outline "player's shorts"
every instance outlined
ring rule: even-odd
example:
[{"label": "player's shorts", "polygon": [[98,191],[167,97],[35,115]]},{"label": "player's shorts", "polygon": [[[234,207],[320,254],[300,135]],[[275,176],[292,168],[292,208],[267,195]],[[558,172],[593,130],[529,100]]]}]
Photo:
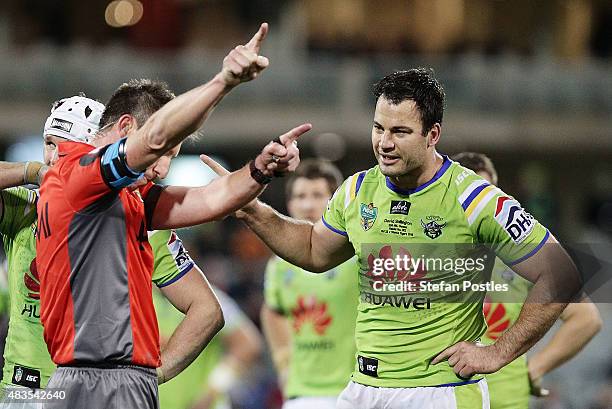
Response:
[{"label": "player's shorts", "polygon": [[486,375],[490,397],[490,405],[491,409],[528,409],[530,397],[530,390],[529,379],[527,373],[509,378],[506,374],[495,373]]},{"label": "player's shorts", "polygon": [[338,398],[337,409],[375,409],[384,407],[386,409],[490,409],[486,379],[459,386],[401,388],[390,388],[366,386],[351,381]]},{"label": "player's shorts", "polygon": [[157,376],[155,369],[126,365],[115,365],[106,367],[58,367],[50,379],[47,387],[65,391],[65,399],[52,401],[44,405],[44,409],[74,409],[78,408],[97,409],[159,409]]},{"label": "player's shorts", "polygon": [[283,405],[281,409],[311,409],[315,408],[320,409],[336,409],[337,396],[333,397],[299,397],[286,400]]}]

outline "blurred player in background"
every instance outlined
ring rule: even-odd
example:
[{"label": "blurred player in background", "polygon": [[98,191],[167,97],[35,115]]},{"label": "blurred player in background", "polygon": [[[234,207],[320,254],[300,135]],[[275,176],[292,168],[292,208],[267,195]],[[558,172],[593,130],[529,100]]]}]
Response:
[{"label": "blurred player in background", "polygon": [[[47,168],[39,163],[16,164],[0,162],[0,166],[4,171],[0,175],[0,198],[0,225],[5,251],[8,256],[10,313],[9,331],[4,352],[5,360],[1,387],[5,393],[12,387],[45,388],[51,375],[55,369],[43,337],[43,328],[40,321],[39,279],[35,261],[36,206],[37,192],[22,187],[7,189],[12,186],[22,184],[39,184],[40,176]],[[170,366],[169,371],[174,371],[173,366],[184,367],[186,361],[197,355],[222,325],[223,317],[219,305],[206,280],[184,250],[177,236],[171,245],[164,239],[169,232],[160,231],[152,234],[153,251],[156,267],[152,279],[170,303],[185,314],[176,333],[175,339],[180,339],[184,345],[183,356],[166,357],[166,353],[162,351],[162,359]],[[44,160],[48,165],[56,155],[57,145],[65,140],[84,141],[96,130],[105,106],[81,95],[61,100],[55,103],[44,127]],[[149,98],[149,93],[165,92],[162,84],[150,84],[145,88],[141,82],[140,92],[144,98]],[[18,409],[19,403],[5,404],[12,409]],[[25,402],[24,407],[36,407]]]},{"label": "blurred player in background", "polygon": [[[280,257],[309,271],[324,272],[357,255],[360,268],[360,299],[356,324],[357,360],[351,381],[338,400],[338,408],[370,409],[380,407],[382,401],[388,409],[438,409],[489,408],[486,382],[480,374],[494,372],[523,354],[549,329],[579,287],[578,274],[571,260],[548,231],[500,190],[435,150],[441,136],[445,95],[441,86],[428,69],[413,69],[387,75],[375,87],[376,105],[372,130],[372,147],[379,165],[349,177],[334,194],[321,221],[314,223],[285,217],[259,201],[252,202],[239,213],[248,225]],[[466,259],[466,255],[458,252],[462,242],[472,262],[488,254],[487,246],[472,246],[475,242],[488,245],[520,274],[534,282],[527,301],[514,325],[491,346],[479,346],[476,342],[487,329],[481,309],[485,294],[481,291],[450,292],[449,298],[468,297],[462,302],[448,302],[433,288],[428,297],[396,289],[417,279],[426,284],[439,284],[448,279],[460,284],[481,278],[476,268],[462,275],[441,268],[407,270],[399,265],[381,268],[381,264],[414,250],[426,252],[432,260],[441,249],[450,260]]]},{"label": "blurred player in background", "polygon": [[[275,256],[268,263],[265,275],[265,301],[261,313],[262,324],[286,401],[282,409],[332,409],[336,407],[337,397],[344,388],[352,372],[355,356],[354,331],[358,297],[357,266],[355,260],[350,260],[320,275],[310,273]],[[321,219],[327,201],[342,182],[342,175],[336,167],[327,161],[309,159],[302,162],[286,185],[287,208],[289,215],[297,219],[315,222]]]},{"label": "blurred player in background", "polygon": [[[176,377],[159,387],[160,409],[231,409],[229,393],[232,389],[241,384],[241,379],[250,369],[260,355],[262,347],[262,337],[256,327],[241,310],[237,303],[221,290],[214,288],[222,309],[225,321],[224,327],[192,364]],[[159,325],[162,349],[181,320],[181,314],[166,301],[158,291],[154,291],[153,297]],[[150,238],[153,244],[158,240],[172,242],[174,238],[170,231]]]},{"label": "blurred player in background", "polygon": [[[491,405],[491,409],[528,409],[530,393],[536,396],[547,396],[547,391],[541,388],[541,378],[573,357],[582,350],[601,328],[602,321],[596,306],[586,298],[579,303],[569,303],[560,316],[562,323],[549,342],[527,359],[526,354],[521,356],[497,372],[487,375]],[[483,338],[483,343],[488,344],[494,343],[517,319],[522,307],[522,300],[526,299],[532,284],[514,272],[497,258],[492,273],[492,280],[499,283],[507,283],[510,289],[508,293],[502,294],[494,292],[489,293],[485,302],[484,310],[488,328]],[[454,156],[452,159],[471,170],[493,185],[497,185],[498,179],[496,170],[491,160],[485,155],[480,153],[464,152]],[[503,302],[499,301],[500,295]]]}]

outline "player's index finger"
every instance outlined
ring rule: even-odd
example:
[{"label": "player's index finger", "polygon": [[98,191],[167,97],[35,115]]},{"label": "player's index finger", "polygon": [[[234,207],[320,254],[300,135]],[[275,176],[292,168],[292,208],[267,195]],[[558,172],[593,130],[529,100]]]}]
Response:
[{"label": "player's index finger", "polygon": [[245,46],[250,50],[258,53],[264,40],[267,35],[268,31],[268,23],[262,23],[259,29],[255,34]]},{"label": "player's index finger", "polygon": [[435,365],[441,362],[451,356],[454,352],[455,346],[452,346],[443,351],[431,361],[431,365]]},{"label": "player's index finger", "polygon": [[217,162],[215,160],[204,154],[200,154],[200,159],[216,173],[219,175],[223,175],[231,173],[230,172]]}]

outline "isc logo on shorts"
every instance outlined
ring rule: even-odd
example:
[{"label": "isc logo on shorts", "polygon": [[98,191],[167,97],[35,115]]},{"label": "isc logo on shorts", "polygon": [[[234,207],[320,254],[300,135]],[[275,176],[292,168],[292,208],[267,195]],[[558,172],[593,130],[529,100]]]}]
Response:
[{"label": "isc logo on shorts", "polygon": [[516,244],[521,243],[531,232],[535,226],[535,220],[532,215],[526,212],[517,201],[507,196],[502,196],[497,199],[495,214],[495,219],[504,229]]}]

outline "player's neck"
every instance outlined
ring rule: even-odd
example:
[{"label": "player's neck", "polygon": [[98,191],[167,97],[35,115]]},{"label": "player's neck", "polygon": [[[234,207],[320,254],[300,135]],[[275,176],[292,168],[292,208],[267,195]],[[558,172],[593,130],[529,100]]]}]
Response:
[{"label": "player's neck", "polygon": [[410,173],[399,176],[393,176],[389,177],[392,183],[399,188],[407,190],[414,189],[426,183],[431,180],[442,166],[444,161],[443,157],[434,151],[432,155],[428,159],[423,166]]}]

